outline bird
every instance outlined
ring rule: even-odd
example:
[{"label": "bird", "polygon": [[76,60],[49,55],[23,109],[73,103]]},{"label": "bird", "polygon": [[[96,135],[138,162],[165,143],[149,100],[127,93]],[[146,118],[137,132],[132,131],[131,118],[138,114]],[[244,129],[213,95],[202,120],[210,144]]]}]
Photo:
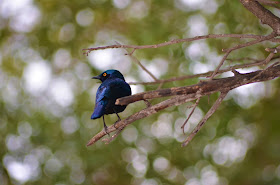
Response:
[{"label": "bird", "polygon": [[118,119],[114,124],[115,126],[115,123],[121,120],[121,119],[118,114],[119,113],[124,111],[126,107],[126,105],[115,105],[115,103],[116,99],[127,96],[131,95],[131,90],[130,86],[125,80],[122,74],[117,70],[113,69],[109,69],[101,73],[100,75],[92,77],[92,79],[97,79],[101,81],[102,82],[97,91],[96,96],[96,100],[94,110],[91,116],[91,119],[97,119],[101,117],[103,117],[103,123],[105,132],[109,135],[107,131],[107,124],[106,126],[104,115],[113,114],[115,113],[117,115]]}]

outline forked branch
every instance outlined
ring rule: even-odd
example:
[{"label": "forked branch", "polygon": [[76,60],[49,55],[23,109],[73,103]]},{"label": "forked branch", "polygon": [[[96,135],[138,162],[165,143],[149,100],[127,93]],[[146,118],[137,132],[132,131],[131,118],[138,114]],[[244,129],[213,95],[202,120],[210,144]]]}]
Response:
[{"label": "forked branch", "polygon": [[[151,99],[164,97],[168,96],[172,96],[197,93],[196,92],[201,89],[201,94],[206,95],[211,94],[215,92],[219,92],[226,91],[233,89],[245,84],[263,81],[270,80],[274,78],[279,77],[280,73],[280,65],[272,67],[268,70],[260,70],[253,72],[249,73],[241,74],[237,76],[230,77],[203,81],[197,84],[189,86],[180,87],[176,87],[140,93],[118,99],[116,101],[116,105],[126,105],[137,101]],[[257,74],[262,73],[261,76]],[[254,77],[257,76],[257,78]]]},{"label": "forked branch", "polygon": [[[157,104],[144,109],[130,116],[129,117],[118,122],[114,125],[112,125],[107,128],[107,132],[110,133],[115,131],[118,129],[122,129],[133,122],[140,119],[147,117],[156,113],[161,110],[165,109],[171,106],[177,106],[182,104],[196,99],[197,98],[195,94],[190,94],[192,95],[184,95],[175,97],[161,102]],[[104,136],[108,134],[103,130],[97,134],[88,142],[87,146],[89,146],[93,144],[103,137]]]},{"label": "forked branch", "polygon": [[[141,100],[147,101],[149,99],[171,96],[176,96],[152,106],[150,106],[132,115],[125,119],[118,122],[113,126],[108,127],[107,133],[117,131],[111,138],[105,139],[106,144],[110,142],[119,135],[121,131],[128,125],[135,121],[157,113],[159,111],[172,106],[177,106],[193,100],[197,100],[194,108],[198,104],[200,97],[217,92],[221,92],[220,96],[197,126],[182,144],[182,146],[186,146],[202,127],[205,123],[217,109],[229,91],[233,89],[246,84],[269,80],[273,79],[280,76],[280,66],[278,61],[264,70],[257,71],[245,74],[241,74],[234,69],[238,69],[233,66],[233,67],[227,69],[233,72],[235,76],[227,78],[215,79],[216,74],[223,72],[220,69],[232,51],[253,45],[264,41],[279,42],[280,28],[280,18],[276,16],[271,12],[265,8],[256,0],[240,0],[244,7],[254,14],[262,23],[271,27],[273,31],[268,36],[239,34],[212,34],[190,38],[181,39],[177,39],[162,43],[151,45],[144,45],[140,46],[132,45],[114,45],[99,47],[84,49],[86,55],[88,55],[91,51],[110,48],[131,48],[132,52],[128,55],[132,56],[135,50],[149,48],[156,48],[179,43],[212,38],[231,38],[254,39],[225,50],[225,54],[216,68],[213,72],[205,73],[210,76],[210,80],[198,83],[194,85],[182,87],[175,87],[167,89],[163,89],[141,93],[118,99],[117,98],[116,105],[126,105]],[[261,64],[266,64],[272,60],[277,52],[279,52],[279,47],[272,51],[268,47],[267,51],[271,52]],[[101,131],[88,142],[87,146],[90,146],[107,134],[105,131]],[[159,83],[160,87],[164,82],[173,81],[180,79],[185,79],[189,77],[176,77],[175,79],[159,80],[154,77],[155,82],[151,83]],[[268,0],[263,0],[259,2],[278,4]],[[144,65],[141,69],[145,70]],[[248,63],[244,65],[250,66]],[[147,69],[146,72],[150,73]],[[141,66],[139,60],[138,63]]]},{"label": "forked branch", "polygon": [[[173,88],[147,92],[134,95],[122,98],[117,100],[120,105],[121,101],[123,105],[131,103],[136,101],[157,98],[165,96],[176,96],[152,106],[150,106],[132,115],[125,119],[118,122],[114,125],[110,126],[107,131],[109,133],[116,131],[118,129],[122,129],[135,121],[152,115],[156,113],[161,110],[165,109],[172,106],[177,106],[187,102],[195,100],[203,96],[217,92],[222,92],[222,94],[240,86],[245,84],[270,80],[280,76],[280,65],[272,66],[264,70],[257,71],[245,74],[241,74],[233,76],[234,77],[224,78],[202,82],[198,84],[190,86]],[[92,145],[106,135],[105,131],[101,131],[90,140],[87,145],[88,146]],[[207,119],[213,114],[212,113]]]},{"label": "forked branch", "polygon": [[193,138],[198,132],[206,122],[213,114],[217,109],[219,107],[223,100],[226,96],[228,92],[229,91],[224,91],[226,92],[221,92],[221,94],[214,104],[206,114],[203,118],[198,124],[195,128],[183,143],[182,142],[182,147],[186,146]]}]

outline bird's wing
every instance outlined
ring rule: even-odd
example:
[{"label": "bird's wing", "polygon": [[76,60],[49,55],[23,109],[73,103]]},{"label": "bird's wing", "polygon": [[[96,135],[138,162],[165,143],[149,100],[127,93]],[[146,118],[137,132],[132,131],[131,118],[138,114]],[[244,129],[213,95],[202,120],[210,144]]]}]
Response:
[{"label": "bird's wing", "polygon": [[96,102],[98,102],[102,100],[103,99],[107,98],[108,97],[107,93],[108,95],[109,88],[105,86],[101,85],[98,89],[96,95]]},{"label": "bird's wing", "polygon": [[93,114],[92,113],[91,119],[95,119],[99,118],[103,115],[105,114],[105,109],[108,103],[106,92],[108,92],[108,88],[106,86],[102,86],[102,84],[98,89],[96,95],[96,102]]},{"label": "bird's wing", "polygon": [[110,84],[110,95],[115,98],[118,98],[131,95],[131,89],[129,85],[124,81],[121,79],[117,79],[111,83]]}]

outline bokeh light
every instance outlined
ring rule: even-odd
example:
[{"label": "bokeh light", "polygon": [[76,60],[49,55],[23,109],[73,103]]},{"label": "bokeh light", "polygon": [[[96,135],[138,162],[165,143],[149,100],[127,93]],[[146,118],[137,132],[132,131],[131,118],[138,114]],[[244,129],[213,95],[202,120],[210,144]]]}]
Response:
[{"label": "bokeh light", "polygon": [[[83,48],[120,44],[135,45],[158,44],[170,40],[209,34],[233,33],[266,35],[270,31],[265,27],[259,26],[259,22],[243,8],[239,1],[207,0],[177,0],[173,1],[127,0],[84,0],[64,2],[52,0],[44,1],[22,0],[1,0],[0,5],[0,98],[0,139],[1,147],[0,184],[53,184],[57,185],[78,184],[121,184],[144,185],[176,184],[193,185],[264,184],[280,184],[279,145],[279,121],[278,80],[245,85],[231,91],[216,113],[212,116],[186,149],[179,146],[197,125],[217,98],[217,94],[202,98],[183,131],[181,127],[192,109],[188,107],[192,102],[176,107],[172,107],[144,119],[138,120],[124,129],[121,133],[109,146],[100,141],[90,147],[84,146],[91,137],[103,129],[103,119],[91,120],[90,116],[94,107],[96,91],[100,84],[90,78],[108,69],[116,69],[122,72],[127,82],[151,82],[155,80],[136,64],[133,58],[129,56],[130,52],[158,79],[166,79],[186,75],[204,73],[215,69],[225,54],[221,51],[239,43],[239,39],[210,39],[172,45],[163,47],[137,50],[119,48],[99,50],[83,55]],[[226,61],[222,68],[244,63],[248,60],[234,60],[246,57],[262,59],[268,55],[264,48],[275,47],[267,42],[251,48],[234,51],[230,54],[231,61]],[[131,85],[132,94],[158,89],[197,84],[200,79],[189,79],[158,85]],[[119,116],[123,119],[147,107],[144,102],[140,101],[129,105]],[[106,115],[106,124],[111,125],[115,123],[116,115]],[[258,66],[237,71],[244,73],[259,70]],[[231,71],[216,78],[234,76]],[[148,100],[153,104],[159,103],[162,99]]]}]

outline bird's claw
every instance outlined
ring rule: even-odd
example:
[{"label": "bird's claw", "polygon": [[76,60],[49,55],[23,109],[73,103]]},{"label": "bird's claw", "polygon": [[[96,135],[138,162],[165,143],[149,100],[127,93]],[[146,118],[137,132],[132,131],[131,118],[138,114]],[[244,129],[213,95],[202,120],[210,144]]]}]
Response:
[{"label": "bird's claw", "polygon": [[104,130],[106,134],[110,137],[110,135],[108,131],[108,127],[106,126],[104,126]]},{"label": "bird's claw", "polygon": [[118,123],[119,121],[120,120],[116,121],[113,125],[115,129],[117,129],[116,125],[117,121]]},{"label": "bird's claw", "polygon": [[119,129],[116,127],[116,124],[120,121],[122,120],[118,117],[118,120],[113,124],[115,129]]}]

